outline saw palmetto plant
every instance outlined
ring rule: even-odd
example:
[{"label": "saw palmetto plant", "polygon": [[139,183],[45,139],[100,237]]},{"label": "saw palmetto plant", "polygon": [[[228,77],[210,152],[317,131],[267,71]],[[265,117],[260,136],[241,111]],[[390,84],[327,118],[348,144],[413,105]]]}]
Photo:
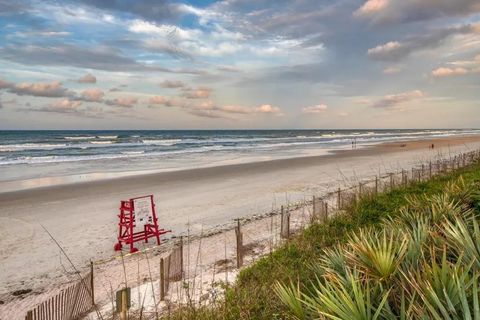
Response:
[{"label": "saw palmetto plant", "polygon": [[275,291],[283,303],[287,305],[293,317],[300,319],[474,319],[480,319],[480,315],[478,279],[480,275],[480,229],[475,196],[478,192],[472,184],[467,184],[462,178],[447,185],[442,193],[429,196],[419,195],[409,198],[406,206],[400,209],[397,215],[384,221],[380,226],[361,229],[349,236],[347,243],[336,245],[325,250],[323,255],[316,264],[310,264],[316,276],[309,284],[296,283],[284,284],[277,283]]}]

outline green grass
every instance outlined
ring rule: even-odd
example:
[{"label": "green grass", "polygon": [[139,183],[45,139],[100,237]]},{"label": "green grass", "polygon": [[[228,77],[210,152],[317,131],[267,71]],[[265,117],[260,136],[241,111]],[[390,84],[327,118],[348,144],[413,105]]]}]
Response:
[{"label": "green grass", "polygon": [[441,177],[437,177],[429,181],[417,183],[359,201],[354,208],[350,208],[344,215],[331,218],[326,224],[314,224],[296,236],[287,244],[270,255],[260,260],[251,266],[242,270],[235,285],[227,289],[225,300],[209,307],[193,308],[186,307],[173,314],[170,318],[195,319],[294,319],[290,308],[284,304],[275,292],[276,284],[300,283],[303,291],[315,290],[316,284],[311,280],[316,278],[316,271],[311,266],[321,259],[325,249],[338,244],[346,243],[352,233],[366,227],[381,228],[385,218],[393,218],[399,215],[399,209],[408,204],[408,198],[421,195],[432,195],[441,194],[447,187],[449,182],[454,181],[461,175],[466,183],[475,183],[480,181],[480,165],[476,164]]}]

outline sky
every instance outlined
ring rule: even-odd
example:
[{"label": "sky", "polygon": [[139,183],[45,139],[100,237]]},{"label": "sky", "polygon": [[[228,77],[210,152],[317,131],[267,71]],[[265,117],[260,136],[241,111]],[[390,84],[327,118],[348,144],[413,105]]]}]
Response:
[{"label": "sky", "polygon": [[54,1],[0,0],[0,129],[280,129],[303,128],[478,128],[480,124],[480,0],[227,0],[223,1],[201,0],[166,1],[158,0],[102,0]]}]

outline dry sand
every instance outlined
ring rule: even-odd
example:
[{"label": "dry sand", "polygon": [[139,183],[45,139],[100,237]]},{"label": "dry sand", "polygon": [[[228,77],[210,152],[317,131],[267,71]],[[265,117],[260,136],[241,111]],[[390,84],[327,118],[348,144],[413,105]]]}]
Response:
[{"label": "dry sand", "polygon": [[[70,274],[67,262],[39,224],[44,225],[61,244],[77,266],[84,268],[90,260],[106,259],[112,256],[116,235],[117,213],[119,200],[146,194],[154,194],[159,210],[159,219],[162,227],[174,230],[175,234],[185,234],[187,223],[191,234],[197,234],[214,226],[229,223],[234,218],[262,214],[285,203],[301,200],[314,194],[320,195],[342,184],[401,168],[407,168],[440,154],[447,155],[480,148],[480,136],[381,144],[361,149],[337,152],[324,156],[299,158],[154,174],[0,194],[0,281],[2,285],[0,293],[0,319],[23,319],[26,310],[60,288],[59,284],[76,279]],[[122,265],[118,259],[96,265],[97,302],[107,303],[110,287],[115,291],[121,284]],[[210,281],[211,270],[216,262],[224,257],[223,242],[234,243],[232,231],[205,239],[201,248],[203,260],[200,264],[206,275],[201,282]],[[148,276],[147,260],[141,254],[129,257],[126,265],[129,277],[138,285]],[[257,253],[264,253],[272,235],[265,218],[250,225],[251,232],[264,241]],[[32,293],[15,298],[11,293],[19,289],[33,289]],[[154,260],[152,273],[158,275],[158,259]],[[233,259],[234,249],[229,247],[227,251],[227,259]],[[199,241],[190,245],[198,251]],[[193,248],[188,259],[195,259]],[[225,279],[225,273],[219,273],[218,278]],[[229,281],[233,281],[235,273],[230,273]],[[433,142],[436,149],[428,149]],[[159,253],[151,251],[151,257]]]}]

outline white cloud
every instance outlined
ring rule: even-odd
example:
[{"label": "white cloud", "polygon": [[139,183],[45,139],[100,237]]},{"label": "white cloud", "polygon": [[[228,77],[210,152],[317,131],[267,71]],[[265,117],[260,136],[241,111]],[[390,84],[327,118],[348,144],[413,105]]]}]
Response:
[{"label": "white cloud", "polygon": [[432,75],[435,77],[446,77],[451,76],[464,75],[468,73],[468,70],[464,68],[459,67],[457,68],[451,68],[441,67],[432,71]]},{"label": "white cloud", "polygon": [[302,109],[302,113],[307,114],[319,114],[325,112],[328,108],[328,106],[324,104],[320,104],[320,105],[311,106],[309,107],[305,107]]},{"label": "white cloud", "polygon": [[90,88],[92,89],[87,89],[82,92],[82,98],[86,100],[87,101],[98,102],[102,101],[102,100],[104,96],[104,92],[100,89],[94,88]]},{"label": "white cloud", "polygon": [[355,11],[354,15],[359,16],[370,16],[378,13],[385,9],[388,6],[389,2],[388,0],[368,0],[356,11]]},{"label": "white cloud", "polygon": [[52,104],[52,107],[65,110],[74,109],[76,109],[81,106],[82,102],[80,101],[72,101],[68,99],[63,99]]},{"label": "white cloud", "polygon": [[397,41],[391,41],[389,42],[370,49],[367,51],[368,55],[375,56],[382,56],[387,55],[396,50],[397,50],[402,47],[401,43]]},{"label": "white cloud", "polygon": [[163,96],[154,96],[149,99],[149,104],[154,105],[165,105],[166,101],[167,103],[167,98]]},{"label": "white cloud", "polygon": [[263,104],[255,109],[255,112],[258,113],[273,114],[278,115],[282,115],[280,108],[273,106],[269,104]]}]

